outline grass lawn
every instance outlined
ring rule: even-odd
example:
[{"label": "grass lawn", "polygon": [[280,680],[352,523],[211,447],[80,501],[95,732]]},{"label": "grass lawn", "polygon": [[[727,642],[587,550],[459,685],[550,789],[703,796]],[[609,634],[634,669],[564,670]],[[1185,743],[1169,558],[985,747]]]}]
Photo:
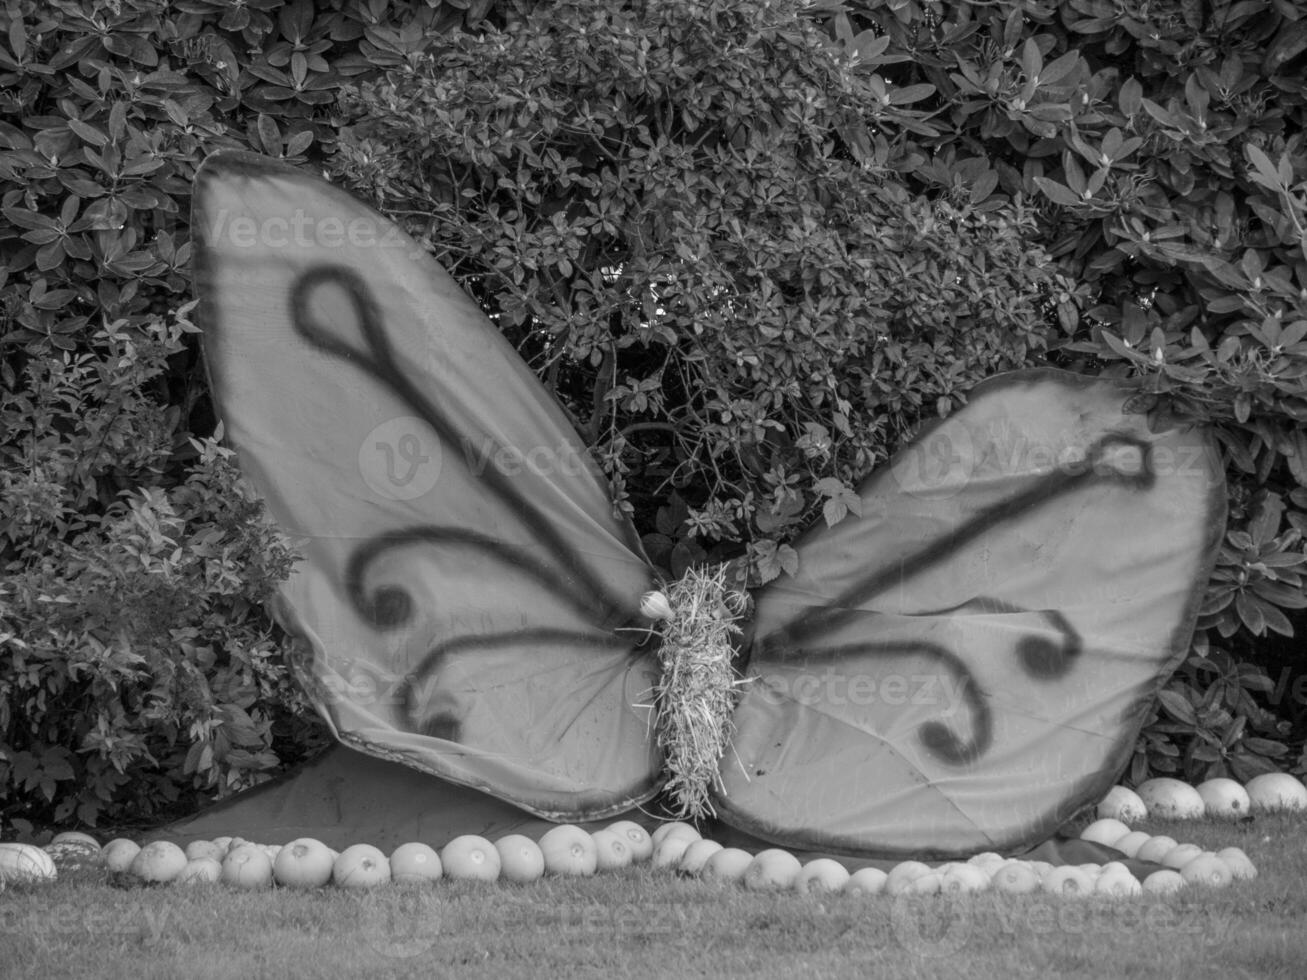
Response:
[{"label": "grass lawn", "polygon": [[1150,821],[1136,828],[1213,848],[1240,845],[1258,866],[1260,878],[1219,891],[1193,890],[1167,898],[1073,900],[987,893],[969,898],[761,894],[641,868],[584,879],[547,879],[525,887],[447,882],[422,890],[391,886],[364,893],[339,890],[238,892],[222,886],[114,888],[100,872],[69,873],[49,886],[12,886],[0,895],[0,977],[28,980],[57,977],[145,980],[149,978],[374,977],[593,977],[925,978],[948,977],[1240,978],[1307,977],[1307,816],[1269,815],[1244,824]]}]

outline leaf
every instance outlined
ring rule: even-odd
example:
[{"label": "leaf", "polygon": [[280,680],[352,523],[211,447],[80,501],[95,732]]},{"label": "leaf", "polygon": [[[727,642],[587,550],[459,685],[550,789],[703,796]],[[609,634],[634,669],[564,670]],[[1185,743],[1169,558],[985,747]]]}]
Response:
[{"label": "leaf", "polygon": [[275,122],[270,116],[260,113],[257,118],[256,126],[258,138],[265,153],[272,156],[280,156],[282,148],[282,138],[280,130]]},{"label": "leaf", "polygon": [[890,105],[904,105],[920,101],[935,93],[935,85],[922,83],[906,86],[902,88],[889,89],[888,94]]},{"label": "leaf", "polygon": [[1246,727],[1247,719],[1243,715],[1235,718],[1229,728],[1221,738],[1222,747],[1228,749],[1236,743],[1242,736]]},{"label": "leaf", "polygon": [[1248,593],[1240,592],[1235,599],[1235,608],[1242,623],[1253,635],[1260,636],[1266,632],[1266,621],[1261,603]]},{"label": "leaf", "polygon": [[1158,692],[1159,701],[1168,714],[1177,720],[1187,725],[1193,726],[1197,724],[1197,718],[1194,707],[1185,696],[1171,689],[1164,689]]},{"label": "leaf", "polygon": [[138,35],[122,33],[106,34],[101,41],[107,51],[126,58],[138,64],[148,67],[155,67],[158,63],[158,55],[155,47],[144,38]]},{"label": "leaf", "polygon": [[1077,69],[1081,63],[1081,59],[1079,51],[1073,49],[1065,53],[1044,67],[1039,73],[1040,86],[1053,85],[1061,81]]},{"label": "leaf", "polygon": [[1035,176],[1034,181],[1038,188],[1050,199],[1055,203],[1069,207],[1078,207],[1083,205],[1084,201],[1069,188],[1060,183],[1041,176]]},{"label": "leaf", "polygon": [[778,577],[783,572],[792,575],[797,572],[799,563],[797,553],[791,546],[770,541],[761,541],[752,546],[755,567],[762,583],[770,582]]},{"label": "leaf", "polygon": [[1135,116],[1142,106],[1143,86],[1133,75],[1122,84],[1118,97],[1118,104],[1123,114],[1129,118]]},{"label": "leaf", "polygon": [[11,19],[8,30],[8,37],[11,49],[16,59],[20,63],[24,62],[27,51],[27,38],[23,18],[16,16]]},{"label": "leaf", "polygon": [[1141,103],[1146,112],[1156,120],[1166,126],[1176,129],[1180,128],[1180,120],[1171,112],[1150,99],[1144,98]]},{"label": "leaf", "polygon": [[82,217],[83,223],[91,230],[103,231],[108,230],[119,230],[123,228],[129,213],[126,205],[114,197],[104,197],[95,201],[87,208]]},{"label": "leaf", "polygon": [[1292,60],[1307,48],[1307,20],[1298,20],[1283,25],[1274,41],[1269,46],[1263,58],[1263,70],[1269,75],[1275,75],[1284,64]]},{"label": "leaf", "polygon": [[813,483],[813,489],[827,497],[832,497],[837,496],[844,492],[846,488],[843,482],[837,478],[833,477],[825,477]]},{"label": "leaf", "polygon": [[291,157],[298,156],[308,149],[312,144],[314,140],[314,133],[310,130],[304,130],[292,136],[287,140],[285,151],[286,156]]},{"label": "leaf", "polygon": [[1042,55],[1039,46],[1034,37],[1029,37],[1024,44],[1021,55],[1021,61],[1022,69],[1027,79],[1035,79],[1040,73],[1043,66]]},{"label": "leaf", "polygon": [[1280,758],[1288,754],[1288,747],[1280,742],[1253,736],[1243,739],[1242,746],[1259,755],[1270,758]]},{"label": "leaf", "polygon": [[55,746],[46,748],[41,757],[41,766],[47,778],[55,780],[66,780],[74,778],[75,774],[69,759],[69,754],[66,748]]},{"label": "leaf", "polygon": [[1257,182],[1276,192],[1285,190],[1285,186],[1281,179],[1278,168],[1261,149],[1250,142],[1244,144],[1245,155],[1253,165],[1257,172]]},{"label": "leaf", "polygon": [[1294,451],[1286,460],[1291,474],[1301,487],[1307,487],[1307,432],[1300,428],[1294,430],[1291,435]]},{"label": "leaf", "polygon": [[827,526],[833,526],[843,520],[848,513],[848,506],[838,497],[834,497],[825,501],[823,505],[823,517]]},{"label": "leaf", "polygon": [[107,135],[89,124],[77,119],[69,119],[68,124],[69,129],[86,142],[97,147],[104,146],[108,141]]},{"label": "leaf", "polygon": [[20,228],[32,230],[44,229],[58,231],[58,224],[52,219],[39,213],[22,208],[12,207],[5,207],[1,212],[8,221]]},{"label": "leaf", "polygon": [[35,258],[35,264],[38,270],[44,272],[52,270],[63,263],[65,256],[61,241],[54,241],[39,248]]},{"label": "leaf", "polygon": [[1142,356],[1139,351],[1129,346],[1125,341],[1109,331],[1103,329],[1101,336],[1108,347],[1121,356],[1131,360],[1139,360]]},{"label": "leaf", "polygon": [[1254,509],[1253,514],[1247,525],[1247,530],[1255,547],[1260,550],[1274,539],[1281,525],[1285,507],[1283,499],[1277,494],[1271,493],[1262,498]]},{"label": "leaf", "polygon": [[1294,630],[1290,620],[1280,609],[1259,599],[1258,604],[1264,618],[1267,629],[1280,635],[1290,637],[1294,636]]},{"label": "leaf", "polygon": [[799,557],[797,551],[790,546],[782,544],[777,550],[777,559],[782,569],[791,576],[796,575],[799,567]]},{"label": "leaf", "polygon": [[1231,768],[1236,778],[1242,781],[1246,782],[1258,775],[1280,771],[1278,765],[1266,757],[1249,752],[1241,752],[1230,757]]},{"label": "leaf", "polygon": [[1236,420],[1241,424],[1246,424],[1251,416],[1252,404],[1251,395],[1247,392],[1239,392],[1234,401],[1234,413]]}]

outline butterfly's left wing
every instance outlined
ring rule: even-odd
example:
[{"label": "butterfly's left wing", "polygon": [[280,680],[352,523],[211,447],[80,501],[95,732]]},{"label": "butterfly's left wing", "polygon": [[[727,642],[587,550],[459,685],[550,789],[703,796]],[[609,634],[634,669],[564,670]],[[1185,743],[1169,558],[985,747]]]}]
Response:
[{"label": "butterfly's left wing", "polygon": [[966,407],[924,434],[860,488],[862,513],[802,539],[798,575],[772,583],[759,596],[747,685],[734,717],[737,732],[719,767],[723,785],[713,801],[724,820],[757,836],[793,846],[878,856],[951,856],[1030,844],[1048,837],[1083,806],[1099,799],[1125,767],[1152,697],[1184,655],[1223,531],[1225,506],[1223,470],[1207,435],[1192,427],[1151,431],[1144,416],[1127,412],[1133,391],[1115,383],[1048,370],[999,376],[977,387]]},{"label": "butterfly's left wing", "polygon": [[347,193],[301,170],[248,154],[218,154],[197,174],[193,210],[204,348],[217,408],[242,468],[305,557],[280,592],[280,619],[303,640],[309,694],[341,739],[352,746],[487,792],[547,818],[588,819],[623,810],[653,795],[659,782],[659,758],[650,736],[646,703],[658,669],[648,647],[637,649],[638,599],[653,577],[631,525],[613,514],[605,481],[560,408],[487,318],[414,240]]}]

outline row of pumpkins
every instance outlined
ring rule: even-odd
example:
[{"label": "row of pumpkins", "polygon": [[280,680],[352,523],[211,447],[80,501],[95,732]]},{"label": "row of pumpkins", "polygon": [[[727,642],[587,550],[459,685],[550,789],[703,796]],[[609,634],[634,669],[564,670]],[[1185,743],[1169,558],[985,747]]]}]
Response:
[{"label": "row of pumpkins", "polygon": [[1098,806],[1098,820],[1085,829],[1081,838],[1116,848],[1128,857],[1165,865],[1140,882],[1123,862],[1057,866],[987,853],[933,867],[921,861],[903,861],[890,870],[864,868],[851,873],[838,861],[822,857],[803,864],[791,853],[775,847],[755,854],[702,838],[696,828],[681,822],[664,823],[650,835],[633,821],[619,821],[592,833],[573,825],[554,826],[538,842],[519,834],[493,841],[474,835],[458,836],[438,852],[423,842],[405,843],[388,856],[372,845],[358,843],[338,852],[317,839],[303,838],[280,847],[231,838],[192,842],[184,848],[168,841],[139,844],[122,837],[101,847],[94,838],[79,832],[61,833],[44,849],[25,844],[0,844],[0,888],[6,880],[56,878],[58,865],[100,864],[111,872],[153,883],[223,882],[239,888],[314,888],[331,884],[345,888],[369,888],[388,883],[432,883],[442,878],[527,883],[546,875],[583,876],[645,862],[685,874],[740,882],[748,889],[902,894],[994,890],[1018,893],[1041,891],[1070,896],[1096,894],[1124,897],[1145,892],[1169,893],[1191,884],[1222,888],[1235,879],[1256,877],[1256,868],[1238,847],[1210,852],[1163,835],[1152,836],[1127,826],[1152,814],[1159,817],[1244,816],[1253,810],[1307,809],[1307,787],[1290,775],[1254,778],[1246,788],[1231,780],[1210,780],[1196,788],[1173,779],[1148,780],[1136,792],[1117,785]]},{"label": "row of pumpkins", "polygon": [[1159,777],[1147,780],[1134,790],[1121,786],[1114,786],[1097,807],[1097,816],[1114,818],[1130,824],[1150,816],[1160,819],[1178,820],[1208,817],[1222,819],[1241,819],[1255,812],[1289,811],[1307,811],[1307,785],[1288,773],[1269,773],[1254,777],[1245,786],[1229,778],[1214,778],[1193,786],[1175,778]]},{"label": "row of pumpkins", "polygon": [[[1048,892],[1071,897],[1097,893],[1121,898],[1143,892],[1169,893],[1191,884],[1223,887],[1236,878],[1253,878],[1257,872],[1243,851],[1233,847],[1214,855],[1172,841],[1160,860],[1171,865],[1139,882],[1123,863],[1055,866],[1044,862],[1007,859],[993,852],[933,867],[921,861],[903,861],[888,871],[867,867],[851,873],[837,860],[819,857],[804,864],[787,851],[773,848],[754,854],[702,838],[694,828],[681,822],[663,824],[651,835],[634,822],[622,821],[592,833],[573,825],[554,826],[537,842],[523,835],[510,835],[495,842],[470,834],[451,840],[439,853],[425,843],[404,843],[388,856],[370,844],[355,844],[338,853],[317,839],[302,838],[280,847],[227,838],[192,842],[185,847],[159,840],[142,846],[122,837],[100,848],[83,834],[61,834],[45,849],[19,844],[0,845],[0,864],[7,864],[13,877],[54,879],[57,863],[98,862],[111,872],[150,883],[225,883],[236,888],[263,889],[273,885],[303,889],[330,885],[351,889],[376,887],[387,883],[430,884],[442,879],[528,883],[545,876],[586,876],[647,861],[654,867],[706,878],[740,882],[746,889],[899,894],[963,893],[992,889],[1012,893]],[[1116,820],[1100,820],[1085,831],[1091,840],[1126,835],[1130,829]]]}]

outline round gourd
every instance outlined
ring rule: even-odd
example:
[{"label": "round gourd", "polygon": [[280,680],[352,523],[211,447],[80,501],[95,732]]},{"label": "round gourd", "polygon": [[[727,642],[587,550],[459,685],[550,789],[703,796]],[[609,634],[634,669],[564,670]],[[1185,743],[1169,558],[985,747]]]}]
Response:
[{"label": "round gourd", "polygon": [[188,863],[188,858],[180,846],[168,841],[155,841],[148,843],[137,852],[128,868],[129,873],[144,881],[159,884],[170,882],[178,876]]},{"label": "round gourd", "polygon": [[746,869],[742,880],[745,888],[754,891],[783,890],[792,888],[802,869],[802,865],[794,855],[782,849],[772,848],[758,853]]},{"label": "round gourd", "polygon": [[1115,818],[1100,818],[1088,826],[1081,832],[1080,839],[1110,846],[1130,833],[1129,827],[1121,821]]},{"label": "round gourd", "polygon": [[1186,883],[1212,888],[1223,888],[1229,886],[1234,879],[1232,869],[1215,854],[1203,854],[1188,862],[1178,871]]},{"label": "round gourd", "polygon": [[552,828],[541,837],[539,843],[544,859],[545,870],[548,874],[560,876],[589,876],[594,874],[598,867],[598,853],[596,844],[590,834],[576,825],[564,824]]},{"label": "round gourd", "polygon": [[33,845],[18,843],[0,843],[0,879],[7,883],[54,880],[57,876],[57,869],[50,855],[40,848]]},{"label": "round gourd", "polygon": [[1152,816],[1164,819],[1198,819],[1204,815],[1205,806],[1202,798],[1194,787],[1177,779],[1166,777],[1158,777],[1144,781],[1138,789],[1138,794]]},{"label": "round gourd", "polygon": [[795,881],[795,888],[803,894],[837,892],[842,890],[852,875],[841,862],[828,858],[817,858],[803,865]]},{"label": "round gourd", "polygon": [[1148,814],[1147,806],[1137,793],[1126,787],[1118,785],[1112,788],[1098,805],[1096,811],[1097,817],[1114,819],[1128,825],[1144,820]]},{"label": "round gourd", "polygon": [[525,835],[515,834],[501,838],[493,843],[500,858],[500,877],[508,881],[520,884],[526,884],[537,880],[545,873],[545,859],[538,843]]},{"label": "round gourd", "polygon": [[703,878],[726,882],[739,882],[752,862],[753,855],[743,849],[727,847],[711,855],[700,872]]},{"label": "round gourd", "polygon": [[329,848],[319,840],[312,838],[299,838],[282,847],[272,862],[273,876],[280,886],[295,888],[314,888],[326,885],[332,878],[334,867],[334,859]]},{"label": "round gourd", "polygon": [[712,855],[723,849],[723,845],[715,841],[704,839],[694,841],[686,848],[678,865],[678,871],[683,874],[696,876],[702,873],[705,866]]},{"label": "round gourd", "polygon": [[392,852],[389,859],[392,880],[398,884],[429,885],[441,879],[443,875],[443,869],[437,852],[424,842],[410,842],[401,845]]},{"label": "round gourd", "polygon": [[1257,869],[1241,848],[1231,846],[1217,852],[1216,856],[1227,864],[1235,879],[1252,879],[1257,877]]},{"label": "round gourd", "polygon": [[1269,773],[1254,777],[1246,787],[1253,809],[1262,811],[1285,810],[1293,810],[1298,811],[1307,809],[1307,787],[1295,777],[1286,773]]},{"label": "round gourd", "polygon": [[1041,885],[1043,891],[1068,898],[1083,898],[1094,893],[1095,878],[1079,867],[1069,865],[1056,867],[1043,877]]},{"label": "round gourd", "polygon": [[1204,803],[1206,816],[1227,819],[1238,819],[1248,816],[1251,810],[1251,802],[1248,792],[1236,781],[1226,778],[1212,778],[1198,785],[1196,789]]},{"label": "round gourd", "polygon": [[101,845],[96,838],[86,833],[77,831],[64,831],[55,835],[51,841],[51,845],[68,844],[85,844],[98,852]]},{"label": "round gourd", "polygon": [[862,895],[878,895],[884,890],[887,874],[884,870],[874,867],[867,867],[854,872],[844,885],[843,892],[847,894]]}]

